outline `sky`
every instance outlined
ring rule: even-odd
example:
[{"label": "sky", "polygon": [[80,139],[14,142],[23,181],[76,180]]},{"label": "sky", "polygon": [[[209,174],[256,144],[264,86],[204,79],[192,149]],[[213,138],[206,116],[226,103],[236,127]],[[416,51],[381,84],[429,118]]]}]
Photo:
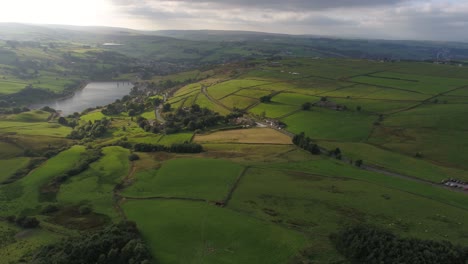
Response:
[{"label": "sky", "polygon": [[389,39],[396,39],[468,41],[468,0],[264,0],[12,0],[2,0],[0,7],[0,22],[13,22],[43,24],[55,24],[97,26],[109,26],[148,30],[181,29],[243,30],[295,34],[307,34],[331,36]]}]

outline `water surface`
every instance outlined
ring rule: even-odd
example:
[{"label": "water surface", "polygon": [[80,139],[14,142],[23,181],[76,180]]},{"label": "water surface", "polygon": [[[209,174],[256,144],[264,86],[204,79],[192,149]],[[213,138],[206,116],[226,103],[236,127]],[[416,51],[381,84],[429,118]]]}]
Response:
[{"label": "water surface", "polygon": [[93,108],[97,106],[103,106],[111,103],[118,99],[120,99],[124,96],[129,94],[134,85],[129,82],[91,82],[86,87],[81,90],[76,92],[73,96],[69,98],[50,101],[32,105],[31,108],[35,109],[47,106],[61,111],[63,115],[73,114],[75,112],[81,112],[88,108]]}]

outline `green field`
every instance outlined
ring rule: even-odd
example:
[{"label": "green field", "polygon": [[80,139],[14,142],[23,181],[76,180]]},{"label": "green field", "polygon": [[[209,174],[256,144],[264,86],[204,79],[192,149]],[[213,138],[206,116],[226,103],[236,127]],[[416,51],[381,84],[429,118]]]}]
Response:
[{"label": "green field", "polygon": [[248,107],[257,103],[258,103],[258,100],[251,98],[240,96],[234,95],[230,95],[230,96],[223,98],[223,99],[219,101],[224,105],[228,107],[234,109],[232,108],[244,109]]},{"label": "green field", "polygon": [[98,161],[90,165],[90,169],[72,178],[61,186],[60,191],[57,197],[58,202],[67,205],[74,205],[83,204],[91,206],[94,212],[108,216],[111,218],[116,218],[117,214],[113,207],[113,191],[116,184],[120,183],[129,171],[129,164],[128,159],[129,151],[119,147],[107,147],[103,149],[104,156]]},{"label": "green field", "polygon": [[[123,46],[101,48],[99,44],[114,40],[91,37],[93,44],[88,46],[85,38],[73,44],[64,42],[21,45],[16,48],[0,40],[0,134],[0,183],[19,175],[24,177],[0,186],[0,263],[29,263],[38,248],[87,231],[92,233],[107,225],[125,220],[133,221],[154,258],[154,263],[233,263],[346,264],[353,262],[344,258],[332,243],[331,235],[346,227],[368,225],[387,230],[400,237],[468,244],[468,213],[467,192],[442,185],[442,181],[450,178],[468,181],[467,103],[468,67],[424,62],[340,58],[353,55],[367,43],[352,39],[353,48],[334,48],[326,38],[314,40],[321,44],[310,49],[303,45],[309,38],[297,39],[294,45],[277,44],[260,36],[253,45],[250,40],[215,42],[216,34],[205,36],[212,41],[188,43],[171,35],[152,41],[132,31],[127,35],[118,33]],[[59,93],[68,86],[67,94],[78,75],[82,80],[107,79],[133,80],[139,87],[115,104],[124,111],[115,116],[105,116],[98,108],[75,119],[86,138],[68,139],[72,128],[60,125],[48,112],[33,110],[19,113],[27,100],[52,94],[35,90],[26,96],[13,94],[29,84]],[[128,110],[134,108],[143,117],[151,121],[156,118],[152,104],[157,97],[172,105],[162,113],[165,122],[142,123],[136,116],[130,118]],[[40,222],[39,228],[25,229],[7,222],[10,216],[36,217]],[[285,127],[240,129],[241,125],[267,122],[268,118],[284,123]],[[167,146],[164,150],[149,152],[134,152],[138,143]],[[341,157],[328,152],[311,154],[311,143],[330,151],[340,148]],[[293,141],[293,135],[303,132],[312,140],[308,143]],[[194,104],[219,112],[221,119],[205,110],[186,109]],[[199,153],[191,153],[199,143],[204,150]],[[104,252],[98,262],[117,252]],[[20,71],[15,63],[17,57],[25,69]],[[110,120],[108,124],[92,123],[104,118]],[[159,66],[139,59],[152,58]],[[175,149],[170,145],[193,142]],[[382,50],[390,53],[396,42]],[[23,168],[32,169],[27,175],[21,173]],[[39,69],[28,67],[28,62],[34,63]],[[355,165],[361,159],[364,165],[360,168]],[[311,103],[310,109],[304,110],[305,103]]]},{"label": "green field", "polygon": [[10,94],[18,92],[26,87],[28,84],[27,82],[14,80],[0,80],[0,94]]},{"label": "green field", "polygon": [[464,170],[441,166],[426,160],[404,155],[363,143],[356,143],[334,142],[320,141],[319,145],[328,149],[332,150],[339,147],[344,156],[353,160],[362,159],[369,165],[373,165],[410,176],[427,180],[437,183],[450,178],[468,180],[468,178]]},{"label": "green field", "polygon": [[243,168],[237,164],[224,160],[206,159],[175,159],[163,163],[161,169],[140,172],[136,176],[136,183],[126,190],[124,194],[131,197],[169,197],[188,198],[203,199],[213,201],[221,201],[227,196],[230,189],[241,172]]},{"label": "green field", "polygon": [[[291,229],[299,230],[308,235],[312,259],[318,263],[330,263],[339,259],[336,255],[335,250],[329,242],[328,235],[341,226],[346,224],[369,223],[373,225],[383,226],[406,236],[415,236],[428,239],[443,240],[449,238],[460,243],[466,243],[466,237],[461,236],[454,228],[464,230],[463,226],[466,221],[467,207],[459,208],[449,206],[441,199],[447,199],[443,195],[451,195],[449,191],[440,191],[441,196],[436,198],[431,187],[426,188],[420,187],[420,191],[411,193],[396,185],[407,183],[403,180],[395,180],[395,184],[385,185],[378,181],[383,177],[375,174],[354,171],[339,164],[335,164],[325,161],[302,164],[289,164],[285,166],[280,166],[281,170],[276,170],[268,168],[251,170],[245,175],[228,208],[235,210],[266,221],[278,223]],[[457,199],[461,202],[465,197],[461,193]],[[422,196],[423,192],[429,198]]]},{"label": "green field", "polygon": [[8,116],[7,115],[6,120],[24,122],[46,122],[51,113],[39,110],[32,110],[34,111],[24,112],[19,114]]},{"label": "green field", "polygon": [[72,168],[79,159],[81,153],[85,152],[85,148],[81,146],[75,146],[54,157],[22,179],[10,184],[0,186],[0,212],[1,216],[5,216],[18,214],[21,212],[37,212],[40,208],[40,193],[39,189],[50,180],[57,176],[61,175]]},{"label": "green field", "polygon": [[164,135],[159,139],[160,140],[156,143],[162,145],[169,146],[173,144],[178,143],[190,142],[193,136],[193,133],[178,133],[176,134]]},{"label": "green field", "polygon": [[274,224],[243,215],[233,211],[216,207],[205,203],[180,201],[129,201],[124,204],[124,209],[129,219],[135,221],[143,233],[155,258],[164,263],[253,263],[278,264],[287,262],[300,249],[306,245],[304,236],[292,230],[280,227]]},{"label": "green field", "polygon": [[[217,99],[221,99],[240,90],[240,89],[248,87],[256,87],[267,84],[269,82],[265,81],[262,81],[246,79],[243,79],[239,80],[233,80],[220,83],[212,86],[208,88],[208,93],[213,97]],[[268,88],[263,86],[262,86],[262,88]]]},{"label": "green field", "polygon": [[64,137],[69,134],[73,130],[69,127],[66,127],[55,123],[37,122],[32,124],[28,122],[4,121],[0,121],[0,133],[11,133],[24,135],[35,136],[43,136],[60,137]]},{"label": "green field", "polygon": [[267,117],[276,118],[289,114],[300,109],[298,106],[281,104],[272,102],[273,103],[261,103],[248,111],[252,113],[259,116],[263,116],[263,115]]},{"label": "green field", "polygon": [[425,94],[433,95],[452,90],[456,88],[468,85],[468,80],[451,78],[447,78],[412,75],[388,72],[380,73],[352,78],[353,81],[366,84],[382,86],[396,88],[415,92]]},{"label": "green field", "polygon": [[13,175],[14,173],[23,168],[27,166],[30,160],[29,158],[23,157],[19,157],[21,158],[17,158],[2,160],[0,160],[0,168],[2,168],[2,172],[0,175],[0,183],[3,182]]},{"label": "green field", "polygon": [[361,141],[366,139],[371,131],[373,121],[377,119],[374,116],[362,113],[343,111],[336,111],[318,108],[314,108],[310,111],[302,111],[282,119],[287,125],[287,130],[297,134],[303,132],[313,139],[333,139],[338,140]]},{"label": "green field", "polygon": [[20,155],[24,152],[21,148],[16,145],[11,144],[6,142],[0,141],[0,159],[11,158]]}]

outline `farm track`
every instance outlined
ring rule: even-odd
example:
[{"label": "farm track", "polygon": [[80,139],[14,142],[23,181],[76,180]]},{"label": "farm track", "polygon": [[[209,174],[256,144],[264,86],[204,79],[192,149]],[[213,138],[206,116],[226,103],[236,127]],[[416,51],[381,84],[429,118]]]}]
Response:
[{"label": "farm track", "polygon": [[155,118],[161,123],[165,123],[165,119],[162,117],[160,112],[162,107],[163,106],[158,106],[160,107],[155,107]]}]

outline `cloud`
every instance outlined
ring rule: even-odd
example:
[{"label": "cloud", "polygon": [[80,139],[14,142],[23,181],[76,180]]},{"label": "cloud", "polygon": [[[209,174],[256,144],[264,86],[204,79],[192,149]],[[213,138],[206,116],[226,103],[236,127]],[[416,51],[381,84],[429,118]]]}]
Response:
[{"label": "cloud", "polygon": [[460,0],[312,0],[253,0],[196,0],[192,1],[184,0],[112,0],[113,4],[128,18],[139,19],[141,27],[149,29],[216,29],[261,31],[296,34],[312,34],[354,37],[400,39],[455,40],[468,41],[465,31],[468,26],[468,2]]},{"label": "cloud", "polygon": [[162,1],[156,0],[148,0],[144,1],[132,0],[112,0],[116,4],[125,6],[132,5],[137,5],[143,2],[151,4],[157,4],[163,2],[182,3],[186,5],[209,5],[213,7],[226,6],[238,8],[240,7],[244,8],[248,8],[272,10],[302,10],[306,9],[315,10],[335,8],[352,8],[391,5],[409,1],[410,0],[331,0],[262,0],[198,0],[166,0]]}]

